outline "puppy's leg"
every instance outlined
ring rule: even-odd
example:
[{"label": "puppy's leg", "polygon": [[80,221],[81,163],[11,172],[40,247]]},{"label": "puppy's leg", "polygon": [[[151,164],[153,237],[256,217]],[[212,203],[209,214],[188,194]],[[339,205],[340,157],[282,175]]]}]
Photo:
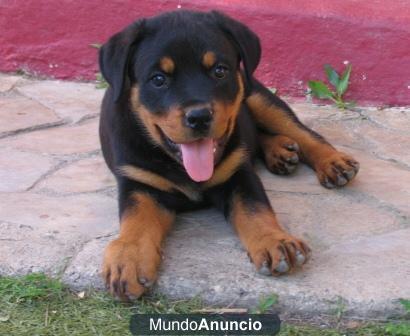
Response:
[{"label": "puppy's leg", "polygon": [[235,173],[228,182],[223,185],[210,190],[211,200],[224,211],[227,218],[231,221],[235,228],[252,261],[260,273],[278,275],[290,272],[294,269],[304,264],[308,259],[310,250],[308,246],[299,239],[294,237],[285,231],[278,223],[262,185],[260,180],[249,165],[249,167],[242,168]]},{"label": "puppy's leg", "polygon": [[271,135],[261,132],[258,135],[260,145],[263,152],[266,167],[273,173],[281,175],[287,175],[294,172],[299,162],[299,157],[298,155],[299,147],[297,143],[289,137],[281,135]]},{"label": "puppy's leg", "polygon": [[[297,143],[299,147],[298,153],[301,159],[308,164],[315,170],[319,180],[322,185],[328,188],[344,185],[354,178],[359,169],[359,165],[357,161],[347,154],[338,151],[326,141],[323,137],[311,130],[301,123],[293,112],[286,104],[257,81],[255,81],[255,88],[253,93],[248,97],[246,102],[259,128],[269,133],[283,135],[291,139]],[[269,146],[261,144],[266,156],[266,152],[269,151]],[[271,151],[275,148],[271,145]]]},{"label": "puppy's leg", "polygon": [[126,300],[139,297],[148,288],[153,284],[157,277],[157,270],[159,266],[161,258],[161,244],[175,217],[174,213],[167,210],[148,194],[144,193],[134,193],[122,201],[120,200],[120,208],[123,208],[121,219],[121,224],[119,237],[108,245],[105,251],[102,274],[111,293],[123,300]]}]

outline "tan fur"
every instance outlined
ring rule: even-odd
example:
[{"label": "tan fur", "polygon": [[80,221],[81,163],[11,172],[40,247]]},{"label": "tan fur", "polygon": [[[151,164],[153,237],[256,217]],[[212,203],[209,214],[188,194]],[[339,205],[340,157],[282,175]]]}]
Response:
[{"label": "tan fur", "polygon": [[239,236],[243,239],[244,244],[247,249],[252,249],[252,245],[257,245],[260,235],[262,231],[282,231],[282,230],[277,221],[273,210],[261,204],[259,205],[255,205],[255,208],[251,211],[244,201],[242,196],[238,195],[235,195],[232,202],[232,207],[231,220],[235,227]]},{"label": "tan fur", "polygon": [[[301,127],[282,109],[269,103],[269,101],[260,94],[256,93],[247,98],[247,103],[256,122],[258,124],[265,129],[273,133],[289,137],[297,143],[300,149],[298,153],[300,158],[311,166],[315,170],[320,182],[327,187],[329,187],[329,181],[335,185],[342,186],[352,179],[357,174],[359,167],[358,162],[352,157],[344,153],[338,151],[328,143],[322,140],[317,138],[309,132]],[[341,177],[341,172],[346,172],[351,176],[347,178]],[[265,153],[270,150],[265,146]]]},{"label": "tan fur", "polygon": [[202,65],[203,63],[204,67],[209,69],[214,66],[214,65],[216,61],[216,57],[215,53],[211,52],[212,51],[207,51],[203,56],[202,61]]},{"label": "tan fur", "polygon": [[135,86],[131,88],[131,102],[132,108],[147,130],[149,135],[154,142],[161,146],[162,143],[161,136],[157,128],[158,127],[170,138],[177,143],[185,142],[189,137],[189,130],[182,124],[184,113],[181,109],[172,109],[164,115],[158,116],[150,112],[139,100],[139,88]]},{"label": "tan fur", "polygon": [[332,146],[317,139],[311,134],[297,125],[282,109],[269,103],[261,94],[257,93],[248,97],[246,101],[250,108],[252,114],[259,125],[271,132],[278,134],[284,135],[296,141],[300,147],[304,160],[305,158],[310,164],[316,162],[336,151]]},{"label": "tan fur", "polygon": [[233,102],[228,103],[220,102],[214,102],[214,128],[213,133],[218,135],[218,137],[222,137],[226,132],[230,136],[234,128],[235,122],[244,98],[244,87],[242,78],[239,72],[237,75],[237,79],[239,87],[239,90]]},{"label": "tan fur", "polygon": [[149,171],[145,170],[141,168],[130,165],[126,165],[124,166],[120,166],[118,170],[122,175],[134,180],[151,186],[157,189],[168,192],[178,191],[186,195],[189,199],[194,200],[200,200],[201,196],[198,192],[194,190],[184,186],[178,185],[167,179],[161,176]]},{"label": "tan fur", "polygon": [[126,241],[137,241],[141,240],[143,236],[149,236],[154,238],[159,243],[164,237],[174,219],[174,214],[158,205],[158,204],[150,195],[142,193],[135,193],[132,198],[135,203],[135,205],[126,209],[121,219],[121,225],[119,239]]},{"label": "tan fur", "polygon": [[217,166],[211,179],[207,181],[203,184],[203,188],[206,189],[210,188],[223,183],[229,179],[237,170],[242,163],[246,161],[247,157],[247,153],[245,148],[240,147],[230,153],[228,157],[224,160]]},{"label": "tan fur", "polygon": [[239,237],[247,250],[251,259],[258,269],[265,263],[268,263],[271,271],[274,276],[279,274],[274,270],[284,256],[291,270],[296,266],[295,263],[296,249],[302,253],[307,260],[309,252],[309,248],[300,240],[292,236],[282,229],[278,223],[272,209],[265,205],[261,204],[248,204],[244,198],[245,195],[235,195],[232,202],[232,209],[230,219],[234,226],[237,232]]},{"label": "tan fur", "polygon": [[122,217],[119,238],[111,242],[107,247],[104,255],[103,272],[103,276],[109,286],[112,293],[125,300],[131,296],[139,297],[145,291],[147,286],[155,281],[157,277],[157,272],[161,259],[160,249],[166,234],[169,230],[175,218],[175,214],[159,206],[155,200],[147,194],[141,193],[135,193],[132,197],[133,204],[129,205]]},{"label": "tan fur", "polygon": [[168,74],[172,74],[174,72],[175,68],[175,64],[173,60],[169,57],[162,57],[160,61],[160,67],[164,72]]}]

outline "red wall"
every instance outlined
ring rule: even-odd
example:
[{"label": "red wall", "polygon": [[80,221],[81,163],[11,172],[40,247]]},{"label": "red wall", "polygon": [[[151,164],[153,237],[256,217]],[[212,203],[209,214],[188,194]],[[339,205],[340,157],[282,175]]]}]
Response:
[{"label": "red wall", "polygon": [[303,97],[308,79],[323,79],[323,63],[330,63],[341,71],[344,61],[349,61],[353,67],[349,96],[359,102],[392,105],[410,105],[410,0],[334,0],[330,1],[316,0],[256,0],[252,1],[226,0],[147,1],[115,0],[106,1],[90,0],[0,0],[0,71],[10,72],[22,69],[36,74],[65,79],[94,79],[97,69],[96,50],[88,46],[92,43],[103,42],[112,34],[139,17],[154,15],[166,10],[176,9],[178,5],[186,9],[219,9],[248,24],[262,38],[263,58],[256,75],[268,85],[278,88],[280,93]]}]

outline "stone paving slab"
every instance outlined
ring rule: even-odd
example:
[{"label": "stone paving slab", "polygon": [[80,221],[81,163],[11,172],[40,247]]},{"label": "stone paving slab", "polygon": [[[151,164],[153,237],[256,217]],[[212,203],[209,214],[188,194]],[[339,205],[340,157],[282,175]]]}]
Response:
[{"label": "stone paving slab", "polygon": [[60,118],[56,115],[54,111],[44,106],[37,102],[17,94],[4,95],[0,102],[0,114],[3,118],[7,118],[7,122],[0,122],[0,138],[21,131],[44,127],[57,124],[60,122]]},{"label": "stone paving slab", "polygon": [[[16,87],[17,91],[23,95],[37,101],[43,105],[55,111],[57,115],[71,122],[77,122],[82,119],[99,114],[100,103],[103,97],[104,90],[95,90],[95,87],[89,84],[64,81],[53,81],[45,80],[34,82],[26,82],[22,85]],[[88,98],[93,96],[93,100]]]},{"label": "stone paving slab", "polygon": [[[101,155],[97,155],[69,163],[48,176],[48,177],[37,184],[35,190],[43,191],[45,190],[52,191],[56,193],[78,193],[93,192],[109,188],[113,188],[115,185],[115,179],[107,167]],[[94,172],[91,175],[90,172]]]},{"label": "stone paving slab", "polygon": [[18,76],[8,75],[4,74],[0,74],[0,93],[4,93],[11,90],[16,86],[18,82],[22,82],[24,80],[22,77]]},{"label": "stone paving slab", "polygon": [[24,191],[30,189],[37,181],[39,177],[47,173],[55,166],[56,162],[55,160],[49,157],[39,154],[17,151],[10,149],[0,147],[0,178],[1,182],[0,187],[0,192]]},{"label": "stone paving slab", "polygon": [[72,125],[63,125],[59,127],[54,127],[22,134],[16,137],[10,137],[3,140],[2,144],[6,147],[12,148],[19,151],[31,152],[59,156],[78,154],[88,154],[99,150],[98,133],[98,121],[95,117],[80,124]]},{"label": "stone paving slab", "polygon": [[[208,209],[180,215],[165,245],[165,258],[156,290],[175,298],[189,298],[199,294],[209,304],[241,306],[253,306],[261,295],[275,293],[279,296],[279,306],[282,312],[299,315],[330,314],[343,305],[347,314],[363,317],[387,317],[401,312],[398,298],[410,298],[410,108],[368,109],[344,112],[329,106],[320,106],[298,101],[290,104],[305,123],[325,136],[341,150],[351,153],[361,162],[361,170],[356,180],[345,189],[329,190],[320,187],[312,170],[301,165],[293,176],[287,177],[271,175],[260,163],[257,168],[281,223],[291,232],[305,239],[313,249],[313,257],[303,270],[295,274],[278,278],[266,277],[256,274],[232,228],[216,210]],[[99,273],[103,251],[108,242],[118,234],[118,222],[115,182],[102,160],[98,139],[98,109],[103,93],[91,84],[55,81],[40,81],[14,76],[0,75],[0,230],[0,274],[22,274],[34,271],[42,271],[59,276],[74,289],[103,288]]]},{"label": "stone paving slab", "polygon": [[117,229],[117,214],[115,201],[111,198],[103,195],[88,195],[52,196],[28,192],[26,193],[0,193],[0,238],[0,274],[22,274],[34,271],[44,271],[55,275],[63,271],[67,263],[82,247],[88,241],[98,236],[109,234]]}]

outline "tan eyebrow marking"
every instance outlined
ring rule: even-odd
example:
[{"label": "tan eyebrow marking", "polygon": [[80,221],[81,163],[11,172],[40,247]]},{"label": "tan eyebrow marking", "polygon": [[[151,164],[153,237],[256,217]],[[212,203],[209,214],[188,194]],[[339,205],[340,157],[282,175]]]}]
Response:
[{"label": "tan eyebrow marking", "polygon": [[160,61],[160,68],[166,73],[171,74],[175,69],[175,64],[173,60],[169,57],[165,56],[166,57],[162,57]]},{"label": "tan eyebrow marking", "polygon": [[205,67],[209,69],[210,68],[215,64],[216,60],[216,56],[214,52],[208,51],[203,55],[202,62],[202,63]]}]

